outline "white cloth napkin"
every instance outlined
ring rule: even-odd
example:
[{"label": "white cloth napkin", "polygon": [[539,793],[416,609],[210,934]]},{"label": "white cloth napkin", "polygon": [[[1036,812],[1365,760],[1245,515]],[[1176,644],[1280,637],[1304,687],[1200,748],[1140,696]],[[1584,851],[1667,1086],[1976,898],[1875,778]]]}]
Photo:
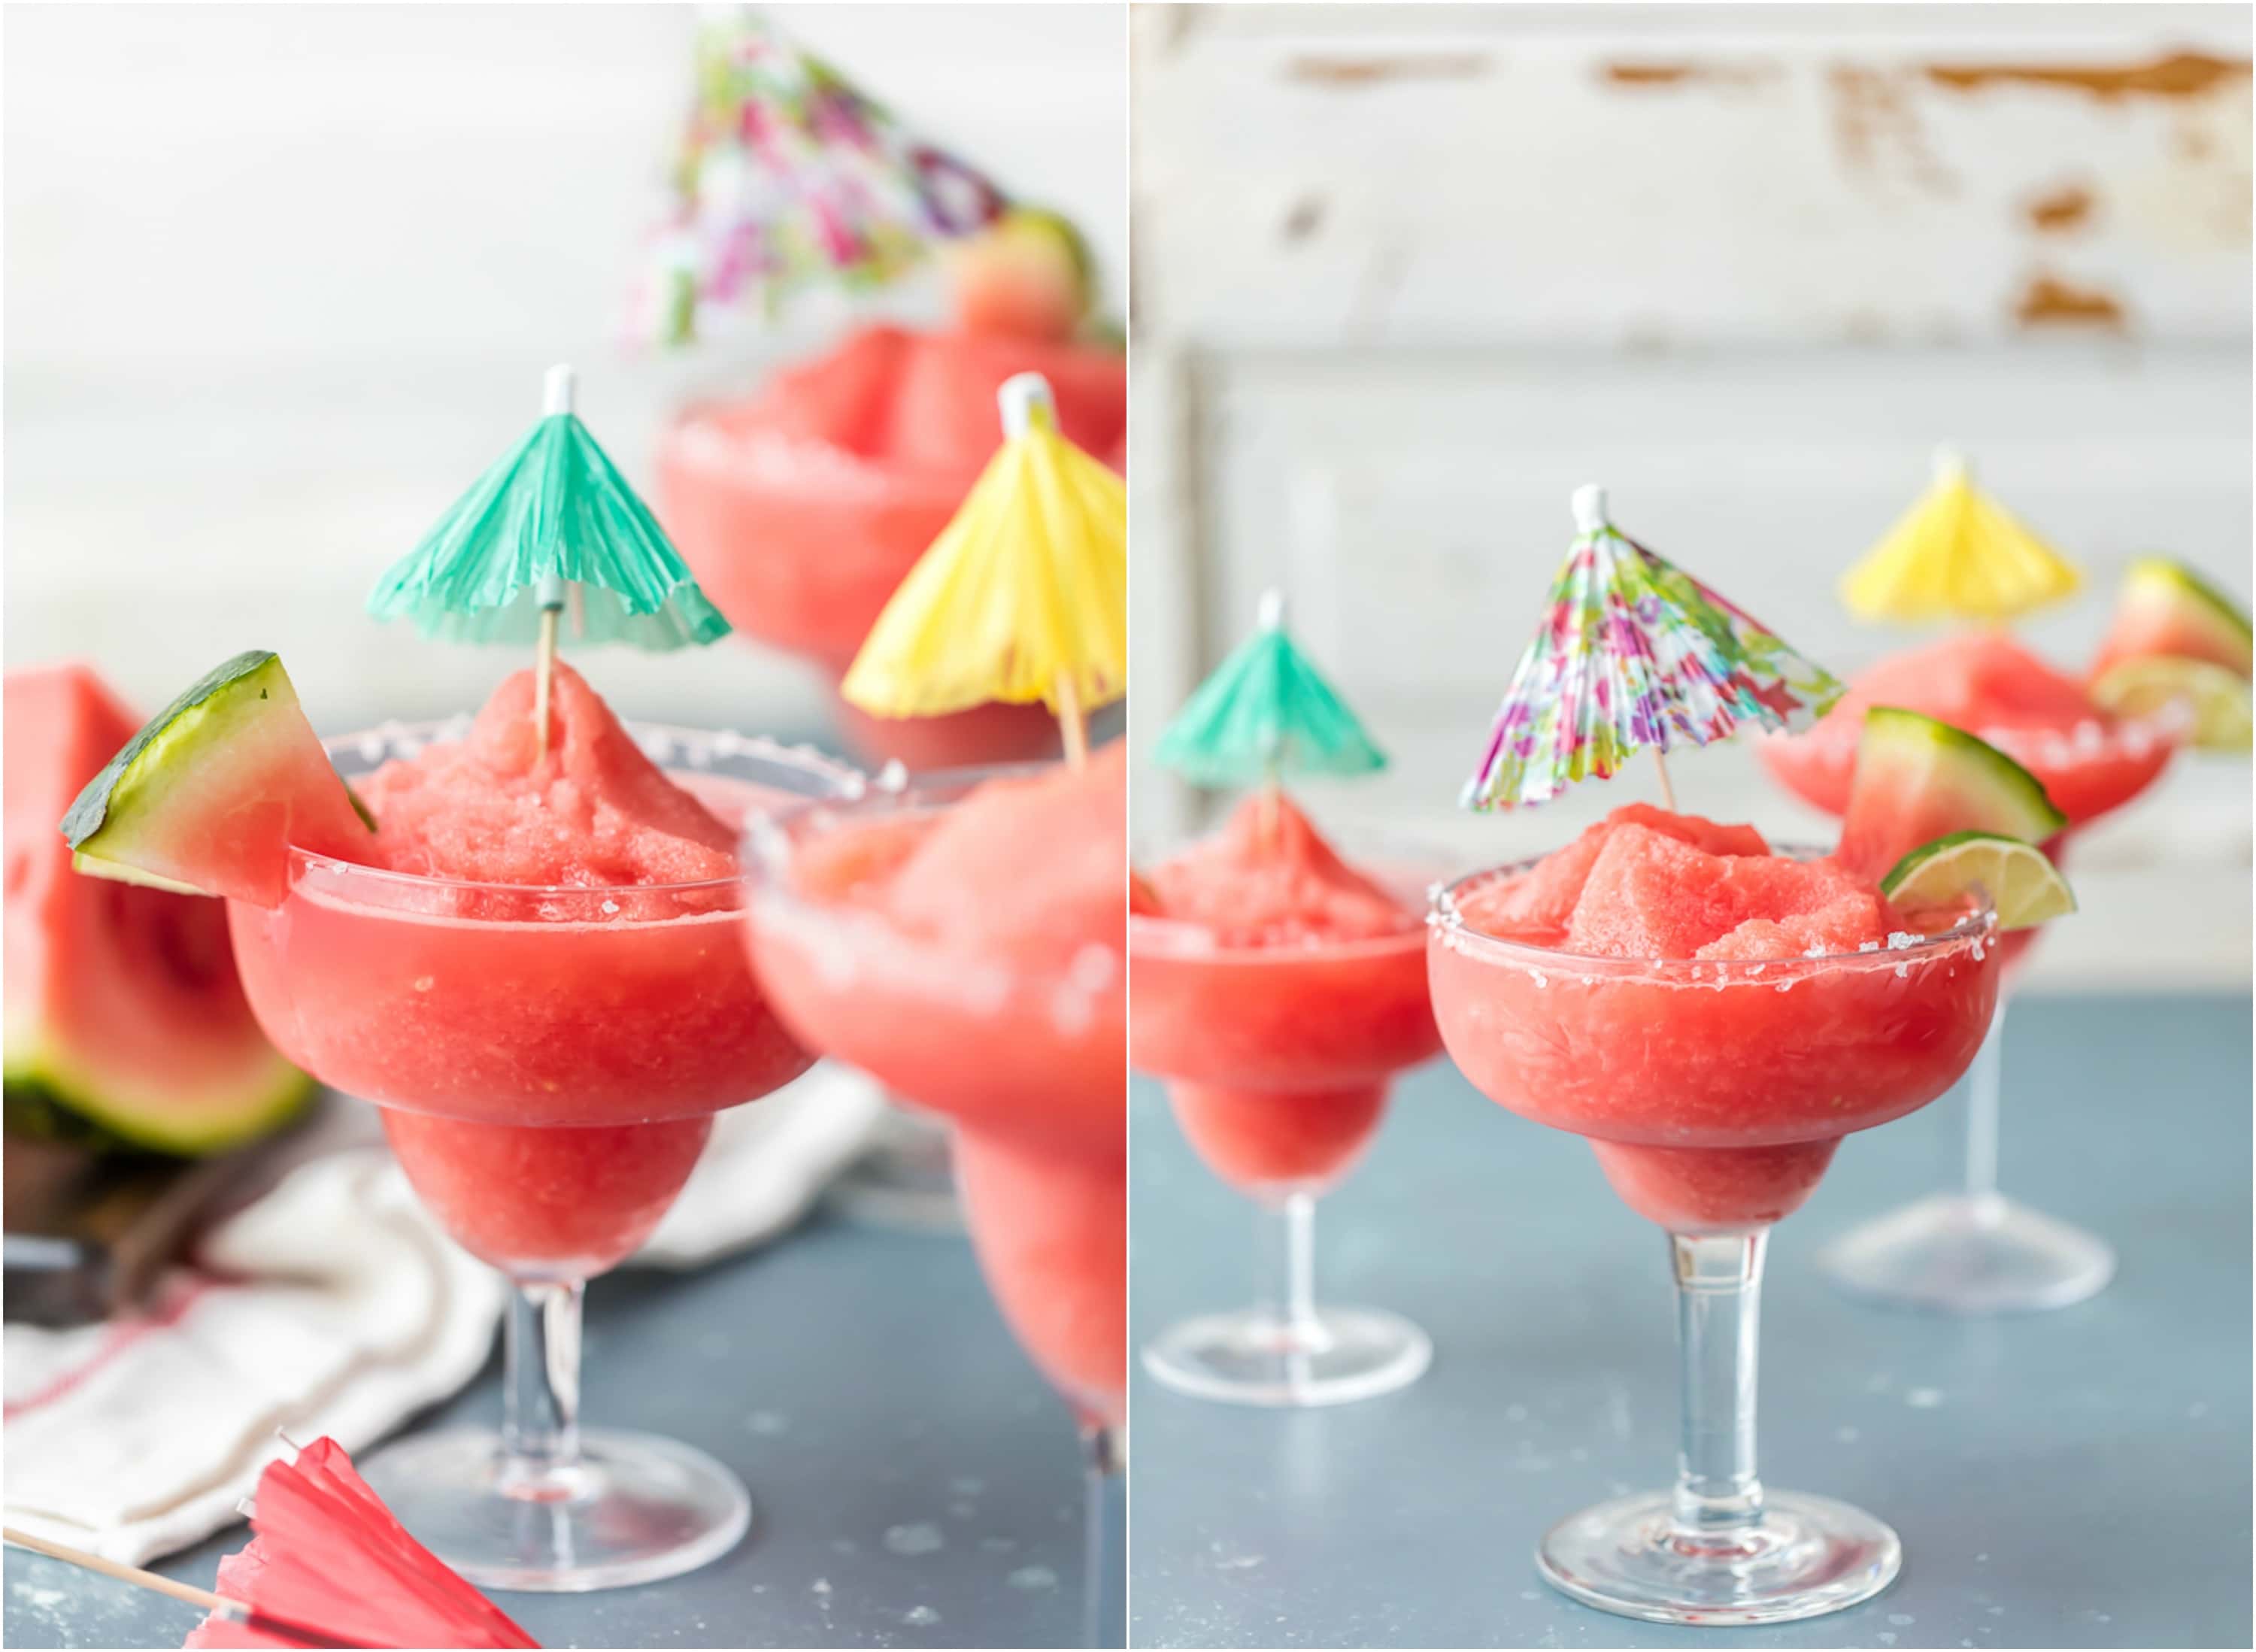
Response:
[{"label": "white cloth napkin", "polygon": [[[149,1312],[134,1319],[60,1331],[9,1323],[1,1345],[6,1521],[133,1565],[192,1544],[232,1521],[264,1464],[284,1449],[277,1430],[301,1441],[328,1434],[357,1454],[419,1409],[458,1392],[486,1363],[506,1290],[500,1276],[442,1237],[383,1148],[352,1147],[313,1157],[206,1236],[193,1265],[166,1276]],[[879,1088],[861,1075],[825,1064],[759,1104],[724,1112],[690,1183],[637,1262],[685,1268],[751,1246],[790,1228],[866,1142],[884,1108]]]}]

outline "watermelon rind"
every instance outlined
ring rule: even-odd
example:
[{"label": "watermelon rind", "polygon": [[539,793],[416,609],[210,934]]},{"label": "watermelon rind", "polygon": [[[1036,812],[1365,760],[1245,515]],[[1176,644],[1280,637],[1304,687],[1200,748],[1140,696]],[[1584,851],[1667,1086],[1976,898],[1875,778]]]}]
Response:
[{"label": "watermelon rind", "polygon": [[137,1084],[116,1072],[99,1072],[48,1047],[34,1034],[22,1033],[9,1038],[4,1090],[5,1122],[11,1131],[113,1150],[126,1149],[183,1157],[204,1157],[271,1133],[299,1115],[318,1088],[314,1080],[274,1052],[246,1070],[239,1082],[186,1098],[166,1082]]},{"label": "watermelon rind", "polygon": [[2150,555],[2136,559],[2126,572],[2118,607],[2121,643],[2111,638],[2103,647],[2103,659],[2108,665],[2137,653],[2168,654],[2205,659],[2248,677],[2256,644],[2249,617],[2232,599],[2189,567],[2167,557]]},{"label": "watermelon rind", "polygon": [[2006,753],[1957,726],[1907,709],[1880,706],[1867,710],[1858,760],[1860,769],[1871,756],[1890,752],[1921,752],[1933,770],[1946,766],[1954,771],[1951,778],[1962,791],[1980,794],[1988,830],[2036,844],[2064,829],[2069,822],[2031,772]]},{"label": "watermelon rind", "polygon": [[2077,908],[2073,892],[2047,856],[2033,844],[1995,832],[1968,830],[1947,834],[1910,851],[1880,882],[1881,893],[1890,900],[1938,904],[1981,890],[1991,900],[2001,932],[2027,928],[2074,913]]},{"label": "watermelon rind", "polygon": [[[187,893],[278,899],[279,891],[207,887],[175,875],[179,857],[169,839],[177,828],[175,803],[191,795],[209,809],[250,765],[297,744],[320,750],[277,653],[255,649],[235,655],[201,678],[145,724],[83,789],[60,824],[74,851],[73,866],[81,873]],[[341,798],[364,830],[374,830],[372,817],[340,777],[335,777]]]}]

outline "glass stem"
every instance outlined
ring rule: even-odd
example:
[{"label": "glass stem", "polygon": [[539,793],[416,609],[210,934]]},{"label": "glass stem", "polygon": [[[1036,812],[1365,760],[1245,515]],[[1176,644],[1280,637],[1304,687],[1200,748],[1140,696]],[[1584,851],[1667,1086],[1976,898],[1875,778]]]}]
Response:
[{"label": "glass stem", "polygon": [[1294,1191],[1277,1202],[1263,1201],[1260,1218],[1264,1237],[1265,1296],[1260,1306],[1282,1329],[1287,1344],[1295,1351],[1307,1352],[1322,1348],[1327,1338],[1315,1312],[1314,1288],[1314,1195]]},{"label": "glass stem", "polygon": [[1989,1031],[1968,1072],[1968,1133],[1966,1166],[1966,1195],[1980,1211],[1994,1206],[1997,1201],[2003,1030],[2006,1005],[2001,995]]},{"label": "glass stem", "polygon": [[1124,1472],[1124,1451],[1117,1431],[1105,1425],[1088,1425],[1082,1430],[1084,1493],[1084,1511],[1082,1645],[1091,1648],[1110,1644],[1103,1634],[1105,1601],[1110,1581],[1104,1564],[1107,1524],[1106,1516],[1110,1479]]},{"label": "glass stem", "polygon": [[1755,1433],[1759,1295],[1767,1229],[1747,1234],[1669,1238],[1676,1286],[1682,1408],[1679,1474],[1673,1503],[1678,1537],[1707,1547],[1727,1546],[1761,1519],[1764,1495],[1756,1472]]},{"label": "glass stem", "polygon": [[549,1482],[577,1464],[579,1453],[578,1415],[583,1282],[513,1282],[504,1335],[505,1361],[502,1436],[504,1481],[527,1486]]}]

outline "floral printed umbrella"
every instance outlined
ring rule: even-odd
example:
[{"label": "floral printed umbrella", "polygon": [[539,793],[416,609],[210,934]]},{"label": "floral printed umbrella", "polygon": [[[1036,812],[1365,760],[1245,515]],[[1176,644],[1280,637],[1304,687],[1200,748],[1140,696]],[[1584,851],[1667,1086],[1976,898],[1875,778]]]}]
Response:
[{"label": "floral printed umbrella", "polygon": [[1460,801],[1472,809],[1529,806],[1548,801],[1578,780],[1612,776],[1640,746],[1660,757],[1679,745],[1702,745],[1727,738],[1744,722],[1781,732],[1814,723],[1844,691],[1842,684],[1719,595],[1620,533],[1608,521],[1604,490],[1585,485],[1572,498],[1578,534],[1551,590],[1547,618],[1522,656],[1503,700],[1483,760]]},{"label": "floral printed umbrella", "polygon": [[1941,620],[2001,622],[2075,592],[2081,582],[2077,571],[2020,521],[1974,486],[1970,465],[1963,455],[1945,449],[1936,454],[1932,486],[1841,582],[1844,603],[1858,619],[1914,625]]},{"label": "floral printed umbrella", "polygon": [[914,265],[934,242],[973,233],[997,218],[1006,202],[1000,189],[968,164],[904,129],[886,109],[820,59],[794,46],[749,7],[717,8],[700,19],[695,46],[695,89],[672,174],[673,210],[653,243],[634,322],[638,335],[679,345],[723,316],[747,309],[772,314],[791,292],[825,281],[850,288],[882,286]]}]

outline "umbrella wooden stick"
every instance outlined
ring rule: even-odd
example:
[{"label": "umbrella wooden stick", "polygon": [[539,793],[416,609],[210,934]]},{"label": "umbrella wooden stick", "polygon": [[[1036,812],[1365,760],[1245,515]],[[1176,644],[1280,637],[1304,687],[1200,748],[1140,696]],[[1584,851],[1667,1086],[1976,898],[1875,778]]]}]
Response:
[{"label": "umbrella wooden stick", "polygon": [[1060,671],[1056,679],[1058,705],[1056,711],[1068,764],[1077,770],[1086,765],[1088,752],[1085,721],[1079,702],[1077,688],[1069,671]]},{"label": "umbrella wooden stick", "polygon": [[257,1611],[245,1602],[163,1576],[153,1571],[127,1565],[74,1546],[39,1537],[13,1528],[0,1528],[0,1536],[9,1544],[36,1552],[128,1585],[160,1594],[283,1639],[315,1645],[349,1647],[358,1643],[335,1638],[329,1632],[292,1623]]},{"label": "umbrella wooden stick", "polygon": [[[542,579],[536,593],[540,604],[539,630],[537,646],[534,717],[539,756],[546,757],[549,745],[551,694],[560,618],[566,598],[565,582],[553,575]],[[544,417],[570,414],[574,409],[575,375],[570,365],[560,364],[548,370],[544,386]]]},{"label": "umbrella wooden stick", "polygon": [[1677,813],[1677,806],[1672,783],[1662,751],[1657,745],[1647,748],[1652,754],[1658,774],[1665,807],[1672,814]]}]

